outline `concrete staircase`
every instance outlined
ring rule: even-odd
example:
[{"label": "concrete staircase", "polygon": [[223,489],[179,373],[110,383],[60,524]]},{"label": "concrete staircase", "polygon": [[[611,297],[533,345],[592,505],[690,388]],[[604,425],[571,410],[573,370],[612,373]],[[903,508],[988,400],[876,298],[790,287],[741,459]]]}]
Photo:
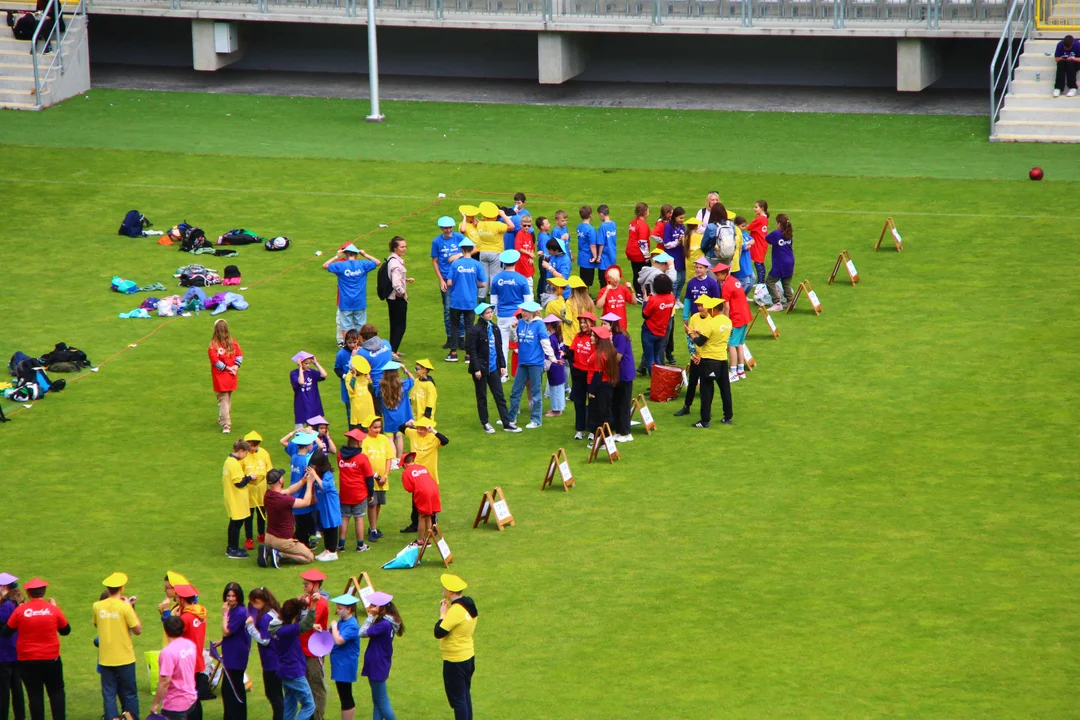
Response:
[{"label": "concrete staircase", "polygon": [[[86,21],[85,16],[76,17],[64,16],[68,31],[63,43],[63,57],[64,73],[60,72],[59,66],[54,66],[39,95],[35,91],[33,58],[29,41],[16,40],[6,27],[0,29],[0,109],[39,110],[90,89],[90,78]],[[55,46],[51,54],[39,56],[39,72],[44,77],[55,55]]]},{"label": "concrete staircase", "polygon": [[992,141],[1080,143],[1080,95],[1068,99],[1064,93],[1058,99],[1052,96],[1056,69],[1053,54],[1058,39],[1033,39],[1026,42],[1003,104]]}]

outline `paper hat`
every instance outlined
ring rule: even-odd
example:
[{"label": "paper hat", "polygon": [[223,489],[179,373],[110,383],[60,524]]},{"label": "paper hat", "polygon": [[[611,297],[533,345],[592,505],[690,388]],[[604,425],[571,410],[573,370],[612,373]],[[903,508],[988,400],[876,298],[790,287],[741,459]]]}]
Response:
[{"label": "paper hat", "polygon": [[429,370],[434,370],[434,367],[430,359],[417,359],[414,363],[418,366],[423,367]]},{"label": "paper hat", "polygon": [[331,599],[332,602],[338,605],[342,605],[351,606],[357,604],[358,598],[352,595],[344,594]]},{"label": "paper hat", "polygon": [[121,587],[127,584],[129,579],[127,575],[121,572],[114,572],[102,581],[102,585],[106,587],[113,588]]},{"label": "paper hat", "polygon": [[309,569],[299,575],[300,578],[312,582],[321,582],[326,580],[328,578],[326,574],[316,569]]},{"label": "paper hat", "polygon": [[174,587],[178,585],[189,585],[190,583],[184,575],[171,570],[166,572],[166,578],[170,585]]},{"label": "paper hat", "polygon": [[398,362],[392,360],[385,363],[382,369],[385,371],[391,371],[400,369],[403,366]]},{"label": "paper hat", "polygon": [[699,226],[702,222],[696,218],[689,218],[684,221],[684,225],[691,227]]},{"label": "paper hat", "polygon": [[381,607],[388,605],[392,601],[393,596],[384,592],[377,591],[370,594],[367,599],[368,606]]},{"label": "paper hat", "polygon": [[561,318],[553,314],[550,314],[543,318],[543,323],[561,323]]},{"label": "paper hat", "polygon": [[478,316],[482,314],[493,307],[491,304],[482,302],[475,307],[474,312]]},{"label": "paper hat", "polygon": [[443,216],[437,219],[437,225],[441,228],[450,228],[455,227],[456,223],[454,219],[448,216]]},{"label": "paper hat", "polygon": [[570,288],[574,289],[587,287],[583,280],[578,276],[572,276],[567,279],[567,283]]},{"label": "paper hat", "polygon": [[411,451],[402,456],[400,463],[402,467],[409,465],[415,462],[416,457],[418,453]]},{"label": "paper hat", "polygon": [[321,631],[312,634],[308,639],[308,649],[313,656],[321,658],[329,654],[333,648],[335,643],[331,632],[327,631]]},{"label": "paper hat", "polygon": [[367,436],[367,434],[358,428],[355,428],[345,433],[345,437],[353,439],[358,442],[362,442]]},{"label": "paper hat", "polygon": [[307,420],[307,424],[312,427],[322,424],[329,424],[329,421],[325,417],[321,415],[317,415]]},{"label": "paper hat", "polygon": [[365,374],[370,373],[371,369],[372,369],[369,361],[365,357],[358,355],[353,355],[350,361],[351,368],[356,371]]},{"label": "paper hat", "polygon": [[186,599],[198,597],[198,590],[193,586],[189,584],[181,584],[177,585],[174,585],[174,591],[177,596]]},{"label": "paper hat", "polygon": [[443,573],[440,578],[442,586],[451,592],[461,592],[469,586],[467,584],[463,579],[456,575],[447,573]]},{"label": "paper hat", "polygon": [[660,246],[658,244],[658,246],[654,248],[650,251],[650,255],[656,255],[664,253],[664,249]]},{"label": "paper hat", "polygon": [[597,317],[593,313],[586,311],[578,314],[578,319],[582,318],[590,320],[596,323]]},{"label": "paper hat", "polygon": [[370,426],[376,421],[380,421],[382,420],[381,416],[375,415],[373,414],[368,416],[363,420],[361,421],[361,425],[370,429]]},{"label": "paper hat", "polygon": [[414,425],[417,427],[426,427],[432,429],[436,428],[436,424],[433,419],[425,417],[421,417],[414,420]]},{"label": "paper hat", "polygon": [[598,318],[603,321],[614,322],[620,322],[621,318],[617,315],[611,312],[609,312]]},{"label": "paper hat", "polygon": [[699,265],[707,267],[711,266],[711,261],[705,257],[700,257],[695,260],[695,265]]},{"label": "paper hat", "polygon": [[309,445],[316,441],[317,436],[316,434],[307,432],[300,432],[293,435],[292,442],[298,446]]},{"label": "paper hat", "polygon": [[730,265],[722,263],[718,263],[712,267],[711,271],[715,273],[724,272],[730,271]]},{"label": "paper hat", "polygon": [[292,362],[297,363],[301,362],[314,357],[314,355],[305,351],[300,351],[292,357]]},{"label": "paper hat", "polygon": [[250,442],[262,442],[263,438],[259,433],[255,431],[251,431],[244,436],[243,440]]},{"label": "paper hat", "polygon": [[347,253],[359,254],[359,249],[352,243],[347,244],[342,250]]},{"label": "paper hat", "polygon": [[534,301],[527,301],[517,306],[521,310],[527,312],[535,313],[541,311],[542,307]]},{"label": "paper hat", "polygon": [[0,586],[7,586],[15,584],[18,581],[18,577],[6,572],[2,572],[4,573],[0,573]]},{"label": "paper hat", "polygon": [[703,295],[697,298],[695,302],[702,307],[708,309],[714,308],[724,302],[723,300]]},{"label": "paper hat", "polygon": [[458,242],[459,247],[475,247],[475,243],[467,237]]},{"label": "paper hat", "polygon": [[472,217],[480,214],[480,209],[475,206],[469,205],[461,205],[458,209],[461,214],[465,216]]},{"label": "paper hat", "polygon": [[500,253],[498,257],[501,264],[514,264],[520,259],[521,255],[519,251],[510,249],[512,250],[505,250]]},{"label": "paper hat", "polygon": [[497,218],[499,215],[499,208],[495,203],[488,201],[479,203],[478,212],[485,218]]},{"label": "paper hat", "polygon": [[611,333],[609,329],[605,327],[599,326],[594,328],[592,332],[598,337],[602,339],[611,339]]},{"label": "paper hat", "polygon": [[568,282],[565,278],[557,277],[548,277],[547,282],[556,287],[562,288],[567,286]]},{"label": "paper hat", "polygon": [[43,588],[48,586],[47,582],[37,577],[31,579],[31,580],[24,584],[24,588],[28,590]]},{"label": "paper hat", "polygon": [[665,264],[670,262],[674,259],[670,255],[664,252],[658,254],[653,257],[653,261],[657,263],[663,263]]}]

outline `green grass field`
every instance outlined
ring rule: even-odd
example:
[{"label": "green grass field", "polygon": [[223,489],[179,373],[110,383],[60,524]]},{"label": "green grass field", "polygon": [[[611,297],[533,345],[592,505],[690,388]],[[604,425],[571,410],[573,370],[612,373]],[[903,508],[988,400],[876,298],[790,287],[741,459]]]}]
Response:
[{"label": "green grass field", "polygon": [[[0,113],[0,301],[1,353],[44,353],[60,340],[83,348],[101,368],[25,410],[4,401],[14,421],[0,428],[4,517],[0,570],[46,578],[74,628],[63,642],[70,718],[95,719],[101,712],[90,611],[105,574],[123,569],[149,628],[166,568],[187,573],[213,612],[224,583],[268,586],[282,599],[300,593],[297,568],[268,571],[226,559],[220,469],[235,433],[258,429],[279,466],[285,455],[272,441],[292,429],[289,357],[302,347],[332,363],[335,285],[313,254],[357,237],[375,255],[395,233],[409,238],[413,286],[405,354],[437,362],[440,428],[452,441],[441,453],[444,531],[481,612],[474,700],[479,717],[530,718],[1076,718],[1078,550],[1077,353],[1080,348],[1077,269],[1071,206],[1080,186],[1078,147],[988,144],[979,118],[802,115],[386,103],[387,125],[366,125],[361,101],[95,91],[42,113]],[[810,279],[825,306],[819,318],[804,307],[778,319],[780,341],[756,326],[748,341],[761,367],[734,389],[736,426],[697,431],[669,405],[654,406],[659,432],[624,446],[620,464],[588,466],[568,416],[517,436],[480,434],[463,365],[443,364],[440,300],[427,256],[436,218],[468,202],[528,192],[533,216],[607,202],[624,238],[635,201],[699,206],[715,186],[729,208],[746,214],[760,196],[794,221],[797,280]],[[108,292],[112,275],[173,286],[175,268],[195,260],[171,248],[114,234],[126,210],[145,212],[160,230],[186,219],[215,236],[234,226],[293,238],[285,254],[241,247],[238,259],[251,309],[224,315],[246,352],[230,438],[219,434],[205,355],[213,318],[118,320],[143,299]],[[378,568],[403,545],[409,499],[397,484],[380,524],[388,536],[370,552],[324,566],[332,591],[361,569],[398,601],[409,631],[397,643],[389,693],[400,718],[448,718],[435,639],[441,563],[396,573]],[[483,492],[503,486],[518,524],[502,533],[470,527]],[[571,493],[539,490],[548,455],[566,446],[578,484]],[[848,248],[864,281],[825,285],[834,260]],[[886,216],[897,219],[905,252],[871,251]],[[335,385],[327,382],[322,395],[337,434],[344,430]],[[384,328],[387,312],[371,291],[369,319]],[[249,718],[270,717],[258,686]],[[152,629],[136,640],[137,652],[158,648]],[[1048,171],[1043,184],[1025,180],[1036,163]],[[362,683],[356,689],[361,717],[370,709]]]}]

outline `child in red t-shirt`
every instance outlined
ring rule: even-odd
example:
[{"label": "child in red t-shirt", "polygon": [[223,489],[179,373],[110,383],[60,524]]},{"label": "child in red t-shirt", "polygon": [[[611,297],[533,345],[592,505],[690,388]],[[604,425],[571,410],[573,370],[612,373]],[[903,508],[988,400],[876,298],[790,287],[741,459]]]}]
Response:
[{"label": "child in red t-shirt", "polygon": [[531,215],[525,215],[521,220],[521,227],[515,236],[514,247],[520,254],[520,258],[515,266],[515,271],[531,281],[535,273],[535,258],[536,254],[535,239],[532,230],[532,219]]},{"label": "child in red t-shirt", "polygon": [[750,250],[758,284],[765,283],[765,261],[769,246],[765,240],[769,220],[768,203],[764,200],[757,200],[754,205],[755,218],[748,223],[747,230],[754,242]]},{"label": "child in red t-shirt", "polygon": [[607,284],[601,289],[597,301],[597,306],[602,310],[601,314],[613,313],[618,316],[621,328],[625,330],[627,326],[627,313],[626,306],[636,304],[637,300],[630,283],[620,284],[621,274],[616,266],[608,270],[606,274]]}]

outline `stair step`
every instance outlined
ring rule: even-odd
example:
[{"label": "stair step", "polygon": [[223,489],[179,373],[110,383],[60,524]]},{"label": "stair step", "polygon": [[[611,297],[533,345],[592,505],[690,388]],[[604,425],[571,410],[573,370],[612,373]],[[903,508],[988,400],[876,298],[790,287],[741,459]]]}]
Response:
[{"label": "stair step", "polygon": [[1042,69],[1047,68],[1052,70],[1056,69],[1056,64],[1052,55],[1049,56],[1042,53],[1036,53],[1024,52],[1019,59],[1019,68],[1038,68]]},{"label": "stair step", "polygon": [[1004,107],[1022,109],[1041,109],[1051,111],[1065,109],[1075,109],[1080,110],[1080,96],[1069,98],[1062,96],[1054,99],[1049,90],[1035,94],[1017,94],[1011,93],[1006,96]]},{"label": "stair step", "polygon": [[29,91],[34,88],[34,81],[33,77],[6,77],[0,76],[0,91],[20,91],[24,90]]},{"label": "stair step", "polygon": [[1044,135],[1027,135],[1012,133],[1003,133],[999,131],[998,134],[989,139],[994,142],[1034,142],[1057,143],[1076,143],[1080,142],[1080,138],[1075,137],[1054,135],[1050,134]]},{"label": "stair step", "polygon": [[0,63],[0,74],[7,77],[26,77],[33,78],[33,66],[31,62],[24,65],[20,64],[6,64]]},{"label": "stair step", "polygon": [[1080,107],[1069,109],[1065,108],[1057,109],[1041,109],[1017,108],[1007,105],[1000,112],[1000,121],[1023,122],[1046,122],[1058,124],[1080,123]]},{"label": "stair step", "polygon": [[1050,136],[1070,138],[1074,138],[1073,142],[1080,142],[1080,122],[1068,123],[1049,121],[1013,121],[1001,120],[996,125],[996,130],[999,135],[1026,136]]},{"label": "stair step", "polygon": [[19,102],[4,102],[0,101],[0,109],[21,110],[40,110],[43,108],[38,105]]},{"label": "stair step", "polygon": [[1018,68],[1014,71],[1013,82],[1026,82],[1044,84],[1052,86],[1055,78],[1055,68],[1040,69],[1032,68]]}]

